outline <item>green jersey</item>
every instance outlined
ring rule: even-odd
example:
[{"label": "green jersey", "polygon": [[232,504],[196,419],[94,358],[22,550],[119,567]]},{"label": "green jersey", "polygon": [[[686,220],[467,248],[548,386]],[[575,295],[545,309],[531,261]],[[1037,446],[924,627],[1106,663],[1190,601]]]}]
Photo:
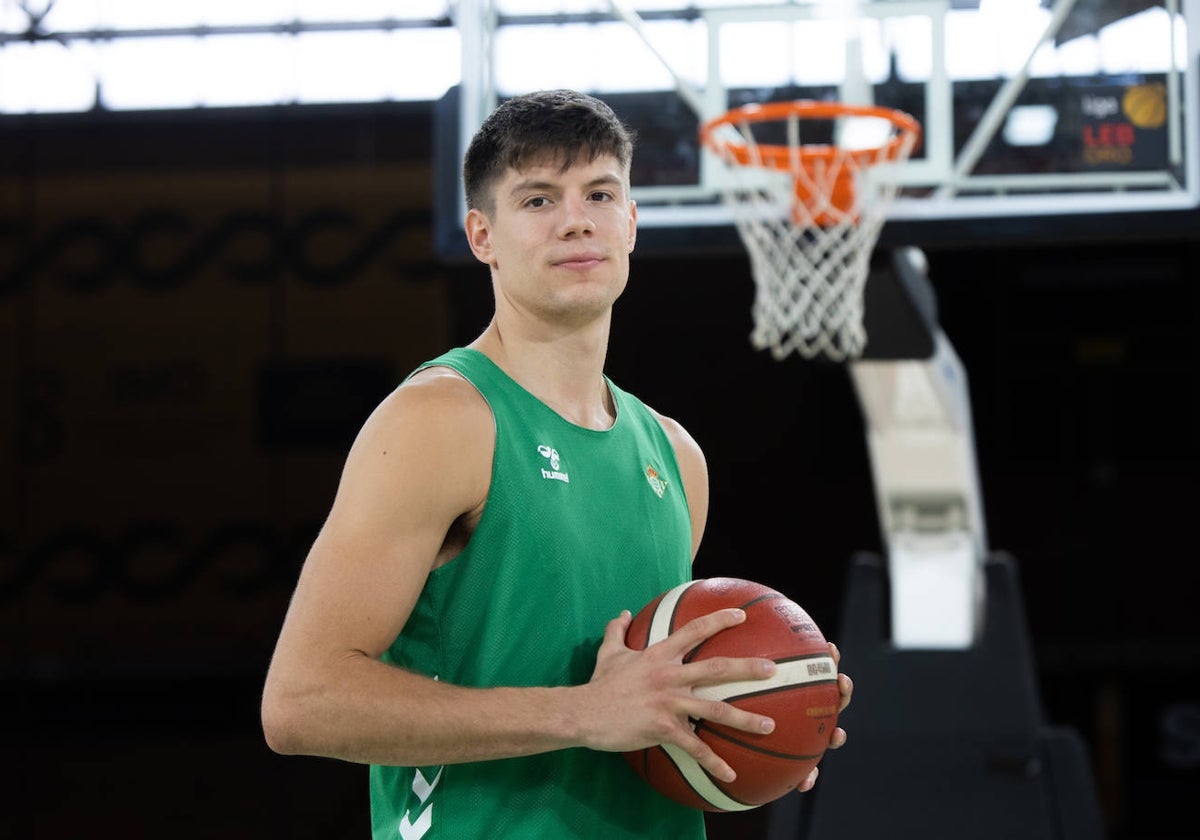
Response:
[{"label": "green jersey", "polygon": [[[490,487],[484,511],[466,547],[455,559],[431,572],[407,623],[383,658],[395,665],[461,686],[573,686],[589,681],[606,623],[626,608],[635,613],[660,593],[691,578],[691,525],[675,453],[661,425],[642,402],[607,382],[617,408],[614,426],[601,432],[571,424],[521,387],[479,351],[459,347],[420,367],[447,366],[465,376],[488,402],[495,421],[496,439]],[[576,748],[517,758],[429,767],[371,766],[369,779],[375,840],[475,840],[674,838],[704,838],[703,813],[674,803],[641,779],[619,754]]]}]

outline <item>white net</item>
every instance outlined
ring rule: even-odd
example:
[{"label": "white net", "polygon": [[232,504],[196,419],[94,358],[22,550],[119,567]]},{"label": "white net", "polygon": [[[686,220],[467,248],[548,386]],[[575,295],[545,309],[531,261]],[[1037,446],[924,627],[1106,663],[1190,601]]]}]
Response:
[{"label": "white net", "polygon": [[[865,149],[842,148],[835,145],[805,145],[801,139],[801,123],[812,123],[815,116],[791,109],[778,120],[735,120],[732,111],[725,126],[737,126],[735,139],[709,140],[709,146],[730,165],[729,186],[722,192],[750,258],[755,287],[751,341],[759,349],[768,349],[779,360],[794,352],[807,359],[822,355],[838,362],[861,355],[867,340],[863,318],[863,298],[872,253],[898,185],[886,176],[888,167],[908,158],[918,136],[910,117],[902,125],[883,120],[892,134],[879,145]],[[759,144],[754,134],[769,122],[785,125],[787,143]]]}]

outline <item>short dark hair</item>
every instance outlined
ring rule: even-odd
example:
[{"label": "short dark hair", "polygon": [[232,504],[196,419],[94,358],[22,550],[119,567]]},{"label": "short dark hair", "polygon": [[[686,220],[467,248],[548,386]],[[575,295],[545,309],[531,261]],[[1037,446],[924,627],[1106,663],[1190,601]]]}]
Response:
[{"label": "short dark hair", "polygon": [[509,99],[500,104],[484,121],[474,136],[464,157],[463,177],[467,207],[493,210],[491,188],[510,169],[520,169],[545,153],[558,154],[564,171],[572,166],[577,155],[586,154],[589,162],[602,155],[613,155],[627,172],[632,162],[634,132],[623,124],[608,104],[592,96],[571,90],[560,89],[534,92]]}]

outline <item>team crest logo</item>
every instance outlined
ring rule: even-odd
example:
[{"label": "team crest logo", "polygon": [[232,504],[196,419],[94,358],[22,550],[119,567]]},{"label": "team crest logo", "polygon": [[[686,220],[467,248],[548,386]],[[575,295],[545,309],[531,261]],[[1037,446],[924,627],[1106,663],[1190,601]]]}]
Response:
[{"label": "team crest logo", "polygon": [[657,470],[651,465],[647,465],[645,473],[649,485],[659,498],[662,498],[667,488],[668,482],[660,476]]}]

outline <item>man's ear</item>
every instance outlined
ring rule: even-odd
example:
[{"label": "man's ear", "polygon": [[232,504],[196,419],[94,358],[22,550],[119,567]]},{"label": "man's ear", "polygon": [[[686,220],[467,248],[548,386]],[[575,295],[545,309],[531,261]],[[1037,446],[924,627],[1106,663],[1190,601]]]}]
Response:
[{"label": "man's ear", "polygon": [[636,242],[637,232],[637,203],[631,199],[629,203],[630,209],[629,231],[627,243],[627,252],[632,254]]},{"label": "man's ear", "polygon": [[494,255],[492,246],[490,221],[479,209],[473,208],[468,211],[464,223],[464,227],[470,249],[474,255],[480,262],[490,265],[494,263]]}]

